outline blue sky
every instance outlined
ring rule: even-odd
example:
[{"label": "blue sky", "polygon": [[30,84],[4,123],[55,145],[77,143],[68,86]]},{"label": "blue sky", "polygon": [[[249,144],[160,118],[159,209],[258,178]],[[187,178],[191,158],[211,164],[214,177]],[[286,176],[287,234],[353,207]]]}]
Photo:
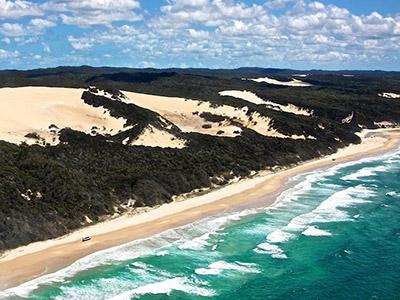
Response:
[{"label": "blue sky", "polygon": [[312,68],[331,69],[367,69],[400,70],[400,0],[228,0],[42,0],[38,1],[20,0],[0,0],[0,69],[25,69],[63,65],[76,65],[144,67],[193,67],[230,68],[250,66],[308,69]]}]

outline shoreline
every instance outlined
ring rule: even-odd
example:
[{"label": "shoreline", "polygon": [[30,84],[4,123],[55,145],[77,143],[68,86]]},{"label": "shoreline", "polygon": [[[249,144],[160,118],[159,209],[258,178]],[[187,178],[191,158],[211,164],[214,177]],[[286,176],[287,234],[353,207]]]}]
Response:
[{"label": "shoreline", "polygon": [[[366,130],[361,134],[362,144],[348,146],[331,155],[305,162],[293,167],[239,181],[201,195],[190,197],[183,201],[178,201],[163,205],[144,213],[131,216],[126,215],[87,227],[78,230],[65,236],[52,240],[37,242],[5,252],[0,258],[0,290],[10,288],[44,275],[55,272],[92,253],[147,237],[214,215],[250,207],[256,207],[260,205],[268,206],[274,203],[277,195],[287,188],[289,179],[299,174],[327,168],[345,162],[358,160],[362,158],[392,151],[399,146],[400,138],[400,129],[380,129],[376,130]],[[85,243],[81,242],[82,236],[92,236],[92,241]]]}]

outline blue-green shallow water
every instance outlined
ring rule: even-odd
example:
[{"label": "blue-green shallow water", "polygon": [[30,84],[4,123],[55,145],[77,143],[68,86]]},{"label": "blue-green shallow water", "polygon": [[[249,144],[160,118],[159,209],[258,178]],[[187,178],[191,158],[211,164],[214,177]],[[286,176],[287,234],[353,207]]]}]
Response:
[{"label": "blue-green shallow water", "polygon": [[392,154],[341,165],[330,169],[297,176],[294,180],[293,187],[280,195],[276,204],[270,208],[253,209],[210,218],[184,227],[172,230],[151,238],[93,254],[65,269],[1,293],[0,297],[14,299],[25,297],[31,299],[269,299],[400,299],[400,152]]}]

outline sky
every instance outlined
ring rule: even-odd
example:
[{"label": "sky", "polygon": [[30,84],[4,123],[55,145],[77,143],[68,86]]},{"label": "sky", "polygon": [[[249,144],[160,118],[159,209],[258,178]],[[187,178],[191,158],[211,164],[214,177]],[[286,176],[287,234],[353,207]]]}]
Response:
[{"label": "sky", "polygon": [[300,69],[342,69],[391,70],[400,71],[400,0],[180,0],[0,0],[0,69],[30,69],[66,65],[73,66],[77,65],[166,68],[171,67],[227,68],[248,67],[268,67]]}]

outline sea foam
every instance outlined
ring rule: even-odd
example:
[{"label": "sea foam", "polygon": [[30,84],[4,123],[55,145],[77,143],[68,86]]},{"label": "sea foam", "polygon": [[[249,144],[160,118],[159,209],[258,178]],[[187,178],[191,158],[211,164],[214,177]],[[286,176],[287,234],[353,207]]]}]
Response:
[{"label": "sea foam", "polygon": [[309,226],[306,230],[302,232],[303,235],[308,236],[331,236],[332,234],[330,232],[323,230],[320,229],[315,226]]},{"label": "sea foam", "polygon": [[233,263],[226,262],[221,260],[213,263],[208,266],[208,268],[199,268],[195,270],[195,273],[201,275],[218,275],[227,270],[232,271],[234,271],[242,273],[258,273],[260,272],[258,268],[257,264],[251,263],[245,263],[237,261]]},{"label": "sea foam", "polygon": [[223,235],[223,230],[225,227],[233,222],[241,220],[244,217],[257,213],[259,211],[256,209],[248,209],[242,211],[228,214],[215,218],[209,218],[193,224],[192,226],[198,228],[198,231],[202,234],[193,238],[188,238],[188,240],[182,242],[178,247],[179,249],[184,250],[201,250],[208,246],[213,246],[214,244],[210,243],[210,239],[215,236]]},{"label": "sea foam", "polygon": [[295,230],[304,230],[309,224],[314,223],[339,222],[353,220],[343,208],[349,207],[357,204],[370,202],[365,199],[376,193],[360,185],[356,187],[351,187],[341,191],[337,192],[332,195],[311,212],[300,215],[292,219],[287,226],[288,229]]},{"label": "sea foam", "polygon": [[254,249],[255,252],[261,254],[268,254],[272,256],[270,257],[281,259],[287,259],[287,255],[284,252],[279,246],[267,243],[262,243],[256,246],[258,247]]},{"label": "sea foam", "polygon": [[213,290],[203,287],[199,286],[198,283],[194,282],[186,277],[175,277],[177,278],[168,279],[158,282],[147,284],[136,288],[126,292],[120,294],[110,299],[113,300],[129,300],[133,298],[138,298],[141,296],[148,294],[163,294],[170,295],[174,291],[178,291],[193,295],[201,296],[206,297],[210,297],[215,296],[215,292]]},{"label": "sea foam", "polygon": [[278,229],[267,235],[267,241],[271,243],[282,243],[287,241],[293,237],[293,234]]},{"label": "sea foam", "polygon": [[369,167],[363,168],[352,174],[345,176],[344,176],[340,179],[348,181],[351,180],[358,180],[363,179],[363,181],[365,181],[364,177],[371,177],[375,175],[379,172],[385,172],[388,168],[384,166],[379,166],[375,167]]}]

